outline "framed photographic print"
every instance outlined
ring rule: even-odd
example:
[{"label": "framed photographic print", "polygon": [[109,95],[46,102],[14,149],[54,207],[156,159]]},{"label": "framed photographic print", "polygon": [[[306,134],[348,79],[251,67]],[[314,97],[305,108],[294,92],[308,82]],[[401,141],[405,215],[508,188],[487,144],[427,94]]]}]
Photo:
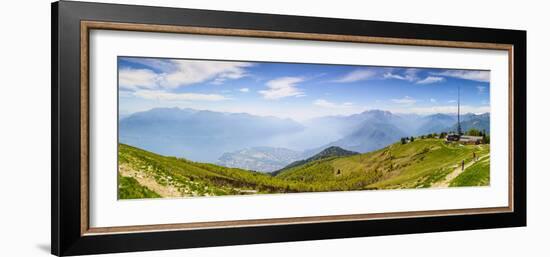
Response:
[{"label": "framed photographic print", "polygon": [[71,255],[323,239],[522,226],[526,226],[526,119],[526,31],[245,13],[60,1],[52,6],[52,254]]}]

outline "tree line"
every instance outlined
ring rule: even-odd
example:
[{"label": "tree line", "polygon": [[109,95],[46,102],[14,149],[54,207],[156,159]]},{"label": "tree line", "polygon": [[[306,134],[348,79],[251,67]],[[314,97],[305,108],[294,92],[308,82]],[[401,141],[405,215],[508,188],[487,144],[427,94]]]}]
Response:
[{"label": "tree line", "polygon": [[[485,144],[489,144],[490,142],[490,135],[486,134],[486,130],[479,130],[474,128],[470,128],[464,135],[471,136],[481,136],[482,138],[482,143]],[[442,133],[430,133],[423,135],[418,136],[417,138],[423,139],[428,138],[434,138],[445,139],[449,133],[445,132],[440,132]],[[411,137],[401,137],[400,141],[401,141],[402,144],[406,144],[410,142],[414,142],[415,138],[414,136],[409,136]]]}]

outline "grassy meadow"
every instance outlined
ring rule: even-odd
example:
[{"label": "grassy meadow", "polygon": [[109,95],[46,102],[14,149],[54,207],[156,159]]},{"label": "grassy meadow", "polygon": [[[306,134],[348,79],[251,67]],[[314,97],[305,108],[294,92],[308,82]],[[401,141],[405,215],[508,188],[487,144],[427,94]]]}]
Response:
[{"label": "grassy meadow", "polygon": [[[420,139],[404,144],[399,142],[373,152],[348,156],[330,156],[306,162],[269,174],[235,168],[229,168],[212,164],[195,162],[180,158],[163,156],[124,144],[119,144],[119,199],[128,199],[174,197],[235,195],[310,192],[425,188],[436,187],[489,186],[490,149],[488,144],[476,145],[462,145],[455,143],[447,143],[442,139],[430,138]],[[461,170],[462,159],[466,163],[465,170]]]}]

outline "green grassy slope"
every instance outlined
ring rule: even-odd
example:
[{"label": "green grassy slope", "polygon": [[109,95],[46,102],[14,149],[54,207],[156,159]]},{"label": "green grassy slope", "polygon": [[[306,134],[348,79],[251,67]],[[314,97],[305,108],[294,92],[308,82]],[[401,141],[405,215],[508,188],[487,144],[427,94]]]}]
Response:
[{"label": "green grassy slope", "polygon": [[464,160],[468,163],[473,157],[473,151],[479,156],[489,154],[489,145],[469,145],[447,144],[442,139],[419,139],[407,144],[397,143],[373,152],[341,158],[330,158],[310,163],[281,172],[277,177],[288,181],[302,181],[317,185],[330,185],[333,189],[340,190],[375,189],[410,188],[430,187],[431,184],[444,178]]},{"label": "green grassy slope", "polygon": [[135,178],[119,176],[118,185],[119,185],[118,196],[121,199],[130,199],[153,198],[158,198],[162,196],[144,186],[142,186]]},{"label": "green grassy slope", "polygon": [[[162,156],[123,144],[119,144],[119,176],[124,178],[120,181],[130,185],[125,178],[133,178],[147,182],[150,186],[155,184],[157,188],[148,188],[164,197],[159,189],[170,188],[177,190],[169,196],[197,196],[228,195],[258,193],[274,193],[303,191],[303,183],[292,183],[274,178],[266,174],[254,172],[233,168],[228,168],[212,164],[194,162],[179,158]],[[119,185],[119,189],[124,193],[119,193],[120,199],[126,199],[127,195],[132,195],[132,193],[125,193],[139,190]]]},{"label": "green grassy slope", "polygon": [[489,156],[483,158],[481,157],[477,163],[464,170],[464,172],[457,177],[451,181],[450,186],[452,187],[467,186],[488,186],[490,178],[489,160]]},{"label": "green grassy slope", "polygon": [[336,146],[332,146],[323,150],[317,154],[309,158],[302,160],[296,161],[290,164],[279,170],[275,171],[270,174],[274,175],[278,175],[280,173],[295,167],[301,166],[309,163],[323,159],[335,157],[342,157],[355,155],[360,153],[357,152],[349,151]]},{"label": "green grassy slope", "polygon": [[473,152],[482,158],[450,182],[450,186],[488,185],[489,181],[489,145],[469,145],[447,144],[441,139],[419,139],[407,144],[397,143],[373,152],[342,157],[333,156],[312,161],[283,171],[275,176],[234,168],[229,168],[211,164],[194,162],[180,158],[162,156],[127,145],[119,144],[119,199],[166,197],[231,195],[246,194],[356,190],[430,187],[433,183],[444,180],[464,159],[467,164],[473,159]]}]

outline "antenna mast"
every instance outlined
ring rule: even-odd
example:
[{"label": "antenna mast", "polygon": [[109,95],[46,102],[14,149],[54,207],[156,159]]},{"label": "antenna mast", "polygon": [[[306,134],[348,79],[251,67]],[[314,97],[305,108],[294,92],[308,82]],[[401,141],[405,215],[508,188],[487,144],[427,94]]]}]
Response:
[{"label": "antenna mast", "polygon": [[460,85],[458,85],[458,104],[457,121],[458,119],[457,131],[459,136],[462,135],[461,127],[460,122]]}]

